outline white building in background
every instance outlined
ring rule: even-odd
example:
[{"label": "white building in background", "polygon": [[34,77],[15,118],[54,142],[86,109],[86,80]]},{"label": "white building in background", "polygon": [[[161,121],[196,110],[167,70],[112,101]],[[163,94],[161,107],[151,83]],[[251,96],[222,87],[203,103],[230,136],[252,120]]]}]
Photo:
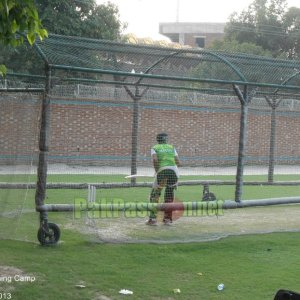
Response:
[{"label": "white building in background", "polygon": [[181,45],[188,45],[192,47],[198,47],[203,48],[207,47],[215,40],[222,39],[224,35],[224,30],[226,23],[212,23],[206,22],[200,23],[178,22],[170,22],[166,23],[159,23],[159,33],[169,38],[173,42],[178,43]]}]

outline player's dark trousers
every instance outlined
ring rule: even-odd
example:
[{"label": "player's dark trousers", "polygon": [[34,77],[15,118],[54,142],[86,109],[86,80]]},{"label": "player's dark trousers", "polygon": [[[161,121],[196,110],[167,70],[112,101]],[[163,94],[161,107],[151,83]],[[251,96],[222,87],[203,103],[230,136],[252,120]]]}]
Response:
[{"label": "player's dark trousers", "polygon": [[[158,186],[157,188],[153,188],[150,197],[150,202],[155,202],[157,203],[161,194],[162,189],[165,187],[164,200],[165,203],[172,203],[174,200],[174,190],[176,189],[176,185],[178,180],[176,173],[172,170],[165,169],[167,170],[163,170],[157,174],[157,180]],[[164,219],[168,219],[172,220],[172,211],[170,212],[165,212],[164,215]],[[154,217],[154,214],[151,214],[150,217]]]}]

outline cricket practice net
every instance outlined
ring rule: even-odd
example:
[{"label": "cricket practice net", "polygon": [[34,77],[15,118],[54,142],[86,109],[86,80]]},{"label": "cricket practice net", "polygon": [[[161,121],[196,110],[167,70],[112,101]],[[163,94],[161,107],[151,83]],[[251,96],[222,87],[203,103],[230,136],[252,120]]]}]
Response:
[{"label": "cricket practice net", "polygon": [[41,107],[41,95],[24,92],[18,92],[14,93],[0,93],[0,182],[1,186],[0,191],[0,238],[32,240],[36,233],[28,225],[37,226],[38,224],[34,207],[34,188],[37,178],[36,167],[38,159],[38,145],[39,127]]},{"label": "cricket practice net", "polygon": [[[238,105],[230,104],[220,107],[201,104],[183,105],[171,100],[172,93],[168,95],[169,104],[154,101],[151,94],[141,104],[139,115],[138,152],[136,158],[136,179],[124,178],[132,173],[132,118],[133,105],[128,99],[116,100],[114,91],[107,88],[101,98],[93,98],[89,88],[85,87],[86,96],[82,97],[82,87],[74,86],[81,97],[72,97],[71,87],[67,87],[70,97],[62,97],[60,93],[50,95],[50,113],[49,148],[47,170],[47,188],[45,204],[89,205],[91,211],[49,212],[49,221],[54,222],[63,230],[71,230],[86,237],[94,242],[124,242],[128,243],[147,242],[162,243],[204,241],[218,239],[231,235],[280,231],[294,231],[299,229],[299,205],[256,207],[244,209],[225,210],[203,205],[196,210],[175,211],[172,227],[162,225],[163,212],[159,213],[160,222],[156,228],[145,225],[150,212],[130,209],[124,211],[120,208],[127,203],[148,203],[154,172],[149,151],[156,142],[156,134],[161,131],[169,133],[170,141],[176,148],[181,160],[179,187],[175,192],[176,203],[202,202],[204,182],[210,182],[210,191],[214,193],[218,201],[232,200],[234,195],[237,152],[236,154],[239,119]],[[17,239],[36,242],[36,229],[39,223],[35,207],[35,190],[37,178],[38,152],[42,96],[28,93],[9,93],[1,95],[1,225],[0,238],[5,239]],[[245,172],[248,181],[261,181],[261,185],[245,186],[244,199],[257,199],[298,196],[298,186],[265,186],[268,176],[268,167],[266,161],[268,150],[268,131],[259,133],[270,112],[266,106],[265,111],[257,111],[254,105],[249,115],[251,122],[249,134],[251,140]],[[292,157],[288,164],[275,166],[275,177],[287,176],[284,180],[295,179],[299,170],[297,165],[291,165],[296,156]],[[297,111],[282,110],[280,120],[281,128],[289,128],[290,122],[297,122]],[[96,208],[98,204],[113,205],[114,210],[100,211]],[[210,97],[202,93],[199,97]],[[261,122],[259,129],[255,124]],[[223,126],[226,131],[219,132]],[[163,202],[163,192],[160,201]]]},{"label": "cricket practice net", "polygon": [[[1,81],[0,175],[1,179],[1,238],[12,238],[36,241],[36,226],[40,225],[39,238],[50,237],[47,222],[56,223],[61,229],[84,233],[97,241],[144,242],[148,241],[169,242],[205,240],[234,234],[275,231],[298,230],[299,226],[295,213],[300,210],[296,203],[299,199],[299,137],[300,130],[299,80],[299,61],[280,60],[239,53],[216,52],[205,49],[181,49],[131,44],[55,35],[51,35],[42,42],[38,41],[30,49],[36,56],[25,55],[25,63],[14,59],[15,64],[26,67],[27,74],[8,73],[6,79]],[[176,203],[198,203],[182,205],[187,209],[175,213],[176,222],[169,228],[162,226],[150,230],[145,224],[149,214],[135,205],[148,202],[154,173],[149,150],[157,143],[156,134],[166,132],[171,144],[175,146],[181,162],[179,185],[175,193]],[[222,210],[221,203],[262,199],[262,205],[283,197],[290,206],[272,206]],[[214,194],[215,204],[203,201],[205,192]],[[30,92],[32,79],[44,95]],[[129,203],[134,203],[133,209],[124,207]],[[18,70],[14,64],[7,69]],[[51,227],[58,234],[57,225]],[[129,175],[138,175],[138,177],[124,178]]]}]

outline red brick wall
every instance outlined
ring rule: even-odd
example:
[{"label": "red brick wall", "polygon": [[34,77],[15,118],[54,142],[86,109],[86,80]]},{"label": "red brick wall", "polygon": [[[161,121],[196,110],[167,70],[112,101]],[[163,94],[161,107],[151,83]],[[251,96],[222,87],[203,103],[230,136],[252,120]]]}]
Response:
[{"label": "red brick wall", "polygon": [[[108,165],[129,165],[131,152],[132,111],[133,107],[132,102],[93,101],[83,100],[53,99],[51,107],[50,156],[50,161],[55,162]],[[139,153],[140,164],[149,164],[150,147],[155,143],[155,135],[160,132],[167,132],[170,137],[170,142],[176,146],[179,154],[186,163],[193,166],[197,164],[201,165],[220,164],[232,165],[236,163],[238,144],[240,120],[240,107],[210,107],[152,104],[142,102],[140,108]],[[0,153],[1,163],[6,163],[17,154],[28,155],[37,150],[36,137],[33,133],[37,124],[36,118],[38,110],[35,104],[25,106],[20,101],[6,105],[3,100],[0,104],[1,128],[0,132],[1,144]],[[279,163],[294,163],[300,156],[299,138],[300,132],[300,112],[278,111],[276,140],[277,144],[276,154]],[[246,159],[258,163],[267,163],[270,139],[270,110],[249,109],[248,124],[248,139],[246,147]]]},{"label": "red brick wall", "polygon": [[51,133],[50,150],[53,155],[112,155],[124,155],[128,154],[128,139],[131,135],[131,125],[132,121],[131,114],[131,110],[127,108],[103,107],[96,107],[92,105],[65,105],[53,104],[51,112]]},{"label": "red brick wall", "polygon": [[28,164],[37,159],[38,151],[39,114],[40,112],[40,100],[39,98],[15,96],[7,96],[4,98],[0,98],[0,163],[14,164],[15,163],[27,161]]}]

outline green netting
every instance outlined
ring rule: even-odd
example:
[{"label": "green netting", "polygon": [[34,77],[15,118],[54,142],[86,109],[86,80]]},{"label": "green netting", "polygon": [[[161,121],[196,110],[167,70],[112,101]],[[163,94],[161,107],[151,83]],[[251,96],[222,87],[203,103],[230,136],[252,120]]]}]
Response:
[{"label": "green netting", "polygon": [[[25,229],[25,223],[34,228],[38,225],[34,208],[34,190],[29,190],[29,184],[36,181],[36,166],[38,159],[38,141],[39,123],[41,104],[41,99],[40,95],[27,93],[19,93],[15,94],[9,93],[0,93],[0,137],[1,141],[0,146],[0,183],[9,184],[18,182],[22,182],[26,188],[21,189],[15,188],[6,188],[2,186],[0,190],[0,238],[13,239],[27,239],[36,235],[32,230]],[[36,222],[31,221],[36,220]]]},{"label": "green netting", "polygon": [[[51,35],[48,39],[35,45],[35,49],[43,60],[29,60],[28,55],[23,56],[26,62],[38,65],[33,73],[16,74],[15,64],[7,66],[11,72],[0,83],[0,90],[7,92],[24,92],[34,87],[45,91],[43,100],[36,103],[38,110],[32,113],[33,119],[22,122],[26,115],[21,106],[13,107],[15,117],[1,116],[5,123],[16,122],[20,127],[18,134],[27,126],[36,138],[24,140],[21,136],[12,136],[13,129],[5,132],[7,140],[11,143],[21,140],[35,158],[30,164],[34,167],[33,176],[7,176],[4,172],[1,201],[7,208],[0,213],[5,217],[15,211],[14,219],[18,224],[12,226],[13,232],[6,232],[6,226],[1,229],[0,235],[6,237],[28,233],[36,200],[38,204],[65,203],[71,206],[77,197],[87,199],[87,183],[93,184],[119,182],[129,184],[129,180],[125,180],[125,175],[139,173],[151,176],[153,172],[149,151],[158,132],[167,131],[186,168],[182,168],[183,180],[211,179],[224,181],[224,175],[233,182],[230,186],[211,187],[220,200],[234,199],[234,179],[243,181],[243,166],[247,165],[256,170],[263,168],[263,173],[255,173],[258,181],[267,182],[268,164],[274,157],[275,164],[294,165],[298,175],[299,154],[298,139],[299,129],[300,61],[279,60],[237,53],[215,52],[203,49],[177,49],[162,47],[136,45],[66,36]],[[50,213],[51,219],[64,228],[75,228],[89,234],[87,227],[91,227],[91,233],[99,235],[99,240],[110,240],[112,230],[116,233],[116,241],[155,241],[151,232],[149,237],[144,225],[145,218],[125,220],[104,219],[95,220],[83,217],[75,221],[71,213]],[[225,218],[180,219],[174,230],[163,229],[158,241],[179,241],[184,234],[184,230],[188,231],[187,241],[202,240],[240,233],[243,229],[223,231]],[[133,180],[131,189],[97,187],[97,199],[108,199],[121,198],[125,201],[145,202],[148,198],[152,178],[148,179],[147,188],[140,189]],[[238,196],[244,200],[295,196],[299,195],[298,182],[291,186],[264,190],[258,182],[253,190],[258,194],[249,194],[246,188]],[[0,149],[1,163],[11,170],[11,164],[19,165],[18,157],[24,158],[24,148],[14,147],[8,155],[4,147]],[[192,188],[188,185],[177,190],[181,201],[201,201],[202,183]],[[263,232],[264,227],[275,231],[279,230],[270,218],[250,232]],[[39,198],[34,199],[34,183],[39,163]],[[212,225],[206,237],[194,225],[203,223]],[[28,125],[30,121],[41,125],[40,146],[37,145],[38,131]],[[299,178],[287,167],[288,177],[276,177],[287,181]],[[239,219],[239,210],[228,212],[228,221],[235,216]],[[294,230],[298,223],[290,225],[286,219],[285,230]],[[52,180],[56,186],[52,189],[46,186],[45,176],[50,184]],[[4,108],[7,100],[5,93],[2,104]],[[4,185],[10,182],[15,185],[8,188]],[[22,190],[16,183],[22,180]],[[9,203],[16,203],[17,207],[9,207]],[[115,232],[117,226],[125,231]],[[218,222],[219,230],[213,226]],[[30,240],[36,234],[31,232]],[[176,234],[168,236],[171,231]]]},{"label": "green netting", "polygon": [[[118,82],[143,86],[156,85],[161,87],[202,88],[215,88],[227,85],[247,83],[249,85],[258,86],[262,89],[266,89],[270,93],[274,92],[274,88],[289,88],[291,92],[299,91],[299,76],[300,61],[282,60],[263,57],[246,54],[220,52],[203,49],[176,49],[163,47],[145,46],[106,41],[53,35],[44,41],[36,43],[40,53],[51,67],[72,71],[82,71],[91,73],[106,74],[101,79],[111,80],[113,84]],[[114,77],[109,79],[108,74]],[[97,77],[89,75],[95,79]]]}]

